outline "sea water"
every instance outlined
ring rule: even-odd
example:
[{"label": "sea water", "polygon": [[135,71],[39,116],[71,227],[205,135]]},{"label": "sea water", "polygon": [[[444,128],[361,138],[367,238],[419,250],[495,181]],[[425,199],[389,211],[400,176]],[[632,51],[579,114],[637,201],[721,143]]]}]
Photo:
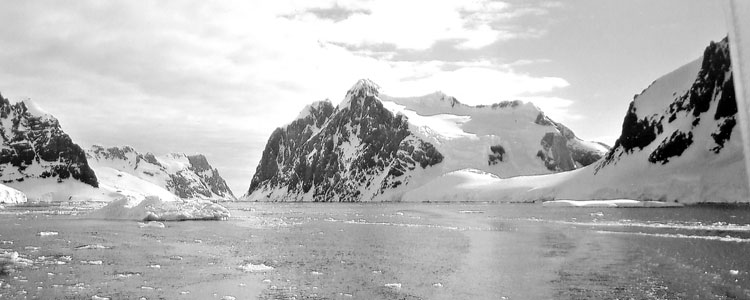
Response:
[{"label": "sea water", "polygon": [[0,213],[0,253],[17,253],[15,264],[9,262],[0,277],[0,298],[149,299],[583,299],[750,299],[750,211],[747,207],[621,208],[588,208],[544,207],[539,204],[399,203],[355,204],[327,203],[230,203],[232,217],[227,221],[167,222],[158,224],[88,219],[85,210],[65,206],[43,207],[8,207]]}]

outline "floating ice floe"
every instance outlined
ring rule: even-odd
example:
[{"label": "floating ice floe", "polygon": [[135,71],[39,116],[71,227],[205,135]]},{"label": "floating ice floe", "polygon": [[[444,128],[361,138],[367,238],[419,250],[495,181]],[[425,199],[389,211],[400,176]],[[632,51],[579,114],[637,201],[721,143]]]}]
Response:
[{"label": "floating ice floe", "polygon": [[156,269],[160,269],[161,267],[161,266],[157,264],[153,264],[148,266],[150,268]]},{"label": "floating ice floe", "polygon": [[54,236],[59,234],[58,232],[48,231],[43,231],[38,233],[39,236]]},{"label": "floating ice floe", "polygon": [[229,218],[230,214],[228,209],[221,205],[205,200],[197,200],[171,199],[166,201],[156,196],[149,196],[142,200],[130,197],[122,198],[112,202],[106,206],[91,213],[90,217],[96,218],[111,219],[137,220],[144,221],[173,221],[196,220],[225,220]]},{"label": "floating ice floe", "polygon": [[93,260],[91,261],[80,261],[81,264],[88,265],[101,265],[104,263],[100,260]]},{"label": "floating ice floe", "polygon": [[151,228],[165,228],[165,227],[164,223],[156,221],[151,221],[147,222],[139,222],[138,224],[140,228],[148,227]]},{"label": "floating ice floe", "polygon": [[262,263],[257,265],[250,263],[248,263],[243,265],[238,266],[237,270],[238,269],[245,272],[265,272],[273,270],[274,268],[270,266],[268,266]]},{"label": "floating ice floe", "polygon": [[89,245],[84,245],[73,248],[76,250],[83,250],[100,249],[108,249],[111,247],[107,247],[99,244],[93,244]]},{"label": "floating ice floe", "polygon": [[315,271],[310,272],[311,275],[323,275],[323,273]]},{"label": "floating ice floe", "polygon": [[135,276],[141,276],[141,273],[135,272],[126,272],[124,273],[118,273],[114,276],[117,278],[129,278]]},{"label": "floating ice floe", "polygon": [[95,295],[91,297],[91,300],[109,300],[112,298],[97,296],[99,295]]},{"label": "floating ice floe", "polygon": [[5,252],[0,255],[0,272],[5,273],[9,272],[15,268],[20,267],[26,267],[32,265],[33,263],[31,260],[19,257],[18,252]]},{"label": "floating ice floe", "polygon": [[401,283],[388,283],[384,285],[386,287],[396,289],[401,289],[402,285]]},{"label": "floating ice floe", "polygon": [[732,275],[739,275],[739,270],[731,270],[728,272]]},{"label": "floating ice floe", "polygon": [[543,203],[543,206],[548,207],[616,207],[620,208],[624,207],[629,208],[644,208],[681,207],[685,205],[678,203],[671,203],[656,201],[643,201],[628,199],[614,199],[610,200],[559,200],[547,201]]},{"label": "floating ice floe", "polygon": [[438,282],[439,283],[435,283],[434,282],[433,287],[439,287],[437,288],[443,287],[443,284]]}]

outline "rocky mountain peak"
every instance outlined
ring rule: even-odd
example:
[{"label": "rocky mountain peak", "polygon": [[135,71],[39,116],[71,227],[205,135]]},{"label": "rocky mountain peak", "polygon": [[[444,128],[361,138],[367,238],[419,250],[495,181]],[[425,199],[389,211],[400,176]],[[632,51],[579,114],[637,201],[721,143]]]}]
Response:
[{"label": "rocky mountain peak", "polygon": [[2,142],[0,146],[0,178],[5,183],[9,184],[22,181],[27,178],[56,178],[58,182],[71,178],[96,187],[98,183],[96,176],[88,164],[85,153],[61,128],[58,120],[42,110],[32,101],[28,100],[12,103],[7,99],[0,96],[0,124],[0,138]]},{"label": "rocky mountain peak", "polygon": [[[631,102],[623,122],[621,135],[604,159],[597,166],[597,171],[611,165],[615,165],[621,158],[643,152],[648,154],[648,161],[653,164],[667,164],[683,155],[687,151],[693,149],[706,149],[714,154],[719,154],[730,139],[736,123],[736,116],[737,109],[727,37],[719,42],[711,42],[701,58],[682,67],[676,71],[659,78]],[[691,145],[705,145],[696,147]]]},{"label": "rocky mountain peak", "polygon": [[340,105],[339,103],[338,109],[343,109],[351,106],[353,100],[365,99],[369,97],[378,97],[380,92],[380,86],[371,80],[369,79],[360,79],[348,90],[344,99]]}]

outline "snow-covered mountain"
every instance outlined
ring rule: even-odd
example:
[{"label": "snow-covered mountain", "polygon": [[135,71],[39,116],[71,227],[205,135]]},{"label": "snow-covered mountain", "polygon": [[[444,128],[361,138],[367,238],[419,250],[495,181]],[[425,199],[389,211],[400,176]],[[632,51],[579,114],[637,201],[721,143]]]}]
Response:
[{"label": "snow-covered mountain", "polygon": [[526,176],[504,179],[474,170],[463,170],[447,174],[405,195],[404,200],[420,201],[431,200],[530,201],[558,199],[572,199],[576,200],[625,198],[686,203],[705,202],[746,202],[748,198],[747,177],[743,162],[743,149],[736,117],[737,110],[728,43],[726,39],[707,46],[702,57],[656,80],[633,100],[624,118],[621,135],[612,149],[598,162],[582,169],[550,175]]},{"label": "snow-covered mountain", "polygon": [[400,201],[403,194],[447,172],[468,168],[480,169],[503,177],[534,174],[542,174],[575,169],[595,162],[609,149],[605,145],[581,140],[566,127],[549,119],[534,104],[517,101],[504,102],[488,106],[470,106],[462,104],[454,98],[441,93],[411,98],[397,98],[381,94],[378,85],[369,80],[364,79],[357,82],[347,93],[343,101],[336,108],[328,101],[320,101],[305,107],[296,120],[290,124],[275,130],[269,139],[247,194],[242,198],[254,201]]},{"label": "snow-covered mountain", "polygon": [[22,191],[32,198],[39,198],[44,194],[51,198],[57,189],[74,186],[86,186],[91,188],[99,186],[94,172],[88,164],[83,149],[73,142],[69,136],[62,129],[57,119],[40,109],[36,104],[29,100],[13,103],[7,99],[0,96],[0,179],[6,185]]},{"label": "snow-covered mountain", "polygon": [[136,196],[140,198],[150,195],[155,195],[165,198],[176,196],[183,199],[207,199],[219,201],[234,200],[234,196],[223,178],[219,175],[218,170],[211,166],[204,155],[187,155],[180,153],[172,153],[161,156],[156,156],[151,153],[140,153],[128,146],[107,148],[95,145],[86,151],[87,158],[96,173],[103,188],[110,188],[125,194]]}]

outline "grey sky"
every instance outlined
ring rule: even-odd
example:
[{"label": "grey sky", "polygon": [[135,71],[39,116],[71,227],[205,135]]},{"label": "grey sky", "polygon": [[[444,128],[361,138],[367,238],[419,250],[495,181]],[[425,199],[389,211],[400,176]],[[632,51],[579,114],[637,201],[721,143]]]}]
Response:
[{"label": "grey sky", "polygon": [[723,11],[718,1],[676,0],[647,1],[583,0],[563,1],[329,1],[90,1],[3,1],[0,10],[0,93],[14,99],[30,97],[59,119],[65,130],[80,144],[131,145],[140,151],[202,153],[219,169],[237,195],[245,193],[267,139],[274,128],[290,122],[307,103],[329,97],[336,104],[358,78],[371,78],[393,96],[413,96],[441,90],[470,105],[514,99],[532,100],[554,118],[570,126],[580,137],[613,143],[629,101],[656,78],[699,56],[709,41],[721,39],[726,33]]}]

